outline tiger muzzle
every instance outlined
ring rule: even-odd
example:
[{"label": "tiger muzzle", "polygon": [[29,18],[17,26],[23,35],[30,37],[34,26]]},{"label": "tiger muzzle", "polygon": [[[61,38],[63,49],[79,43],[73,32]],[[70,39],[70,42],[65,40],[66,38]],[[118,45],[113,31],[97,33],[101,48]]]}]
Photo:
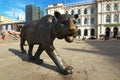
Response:
[{"label": "tiger muzzle", "polygon": [[77,35],[78,30],[76,29],[72,30],[71,29],[68,35],[66,35],[65,40],[66,41],[70,43],[74,41],[74,40]]}]

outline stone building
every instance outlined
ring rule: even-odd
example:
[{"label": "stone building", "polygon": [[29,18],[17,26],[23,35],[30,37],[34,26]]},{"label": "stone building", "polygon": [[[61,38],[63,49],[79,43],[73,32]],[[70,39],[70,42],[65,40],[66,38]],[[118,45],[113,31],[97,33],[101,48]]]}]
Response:
[{"label": "stone building", "polygon": [[77,21],[77,25],[79,30],[79,36],[81,39],[85,37],[88,38],[99,38],[105,35],[107,30],[109,31],[110,37],[115,38],[116,38],[116,37],[120,32],[120,0],[94,0],[96,1],[88,2],[80,3],[80,2],[73,4],[75,3],[68,4],[60,3],[56,4],[48,5],[47,10],[47,14],[49,14],[53,15],[54,11],[58,11],[63,14],[64,14],[64,13],[73,15],[78,13],[79,17]]},{"label": "stone building", "polygon": [[22,25],[25,23],[21,20],[18,20],[4,16],[0,14],[0,33],[3,31],[9,31],[16,30],[16,26],[17,26],[19,25],[17,24]]}]

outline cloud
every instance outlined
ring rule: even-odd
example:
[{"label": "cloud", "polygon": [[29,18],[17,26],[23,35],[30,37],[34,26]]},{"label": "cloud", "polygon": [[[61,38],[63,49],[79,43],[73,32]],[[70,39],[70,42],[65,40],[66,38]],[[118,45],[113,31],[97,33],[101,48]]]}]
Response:
[{"label": "cloud", "polygon": [[25,11],[21,9],[17,9],[13,12],[15,13],[15,17],[18,17],[16,18],[21,17],[20,19],[25,20]]},{"label": "cloud", "polygon": [[25,20],[25,11],[23,9],[17,8],[11,8],[11,9],[4,12],[7,16],[13,18],[17,19],[19,15],[22,15],[22,20],[26,21]]},{"label": "cloud", "polygon": [[[6,9],[5,10],[4,9],[2,13],[5,14],[3,15],[11,18],[19,19],[18,18],[18,16],[22,16],[21,19],[25,21],[25,3],[26,2],[17,0],[11,1],[11,0],[7,2],[10,4],[6,4],[6,6],[10,6],[6,8],[5,6]],[[13,3],[14,1],[14,5],[10,5],[12,6],[9,5]],[[1,0],[0,2],[1,4]],[[3,6],[4,6],[4,5],[3,4]]]}]

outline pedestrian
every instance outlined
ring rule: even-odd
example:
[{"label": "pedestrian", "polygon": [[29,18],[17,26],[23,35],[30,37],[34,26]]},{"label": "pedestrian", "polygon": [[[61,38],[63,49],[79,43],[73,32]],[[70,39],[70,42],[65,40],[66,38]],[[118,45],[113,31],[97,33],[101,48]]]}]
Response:
[{"label": "pedestrian", "polygon": [[105,38],[105,42],[107,39],[108,41],[110,37],[110,33],[107,29],[106,31]]},{"label": "pedestrian", "polygon": [[2,32],[1,35],[3,37],[1,37],[4,41],[5,39],[5,32]]},{"label": "pedestrian", "polygon": [[78,40],[80,40],[80,34],[81,36],[80,30],[78,30]]},{"label": "pedestrian", "polygon": [[84,42],[86,39],[85,35],[83,38]]}]

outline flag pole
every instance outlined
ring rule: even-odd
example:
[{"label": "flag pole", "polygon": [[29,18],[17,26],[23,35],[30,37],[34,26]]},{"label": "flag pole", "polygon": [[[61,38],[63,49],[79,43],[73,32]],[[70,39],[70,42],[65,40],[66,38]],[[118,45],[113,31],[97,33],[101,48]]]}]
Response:
[{"label": "flag pole", "polygon": [[15,30],[14,22],[15,16],[15,12],[13,10],[13,30]]}]

